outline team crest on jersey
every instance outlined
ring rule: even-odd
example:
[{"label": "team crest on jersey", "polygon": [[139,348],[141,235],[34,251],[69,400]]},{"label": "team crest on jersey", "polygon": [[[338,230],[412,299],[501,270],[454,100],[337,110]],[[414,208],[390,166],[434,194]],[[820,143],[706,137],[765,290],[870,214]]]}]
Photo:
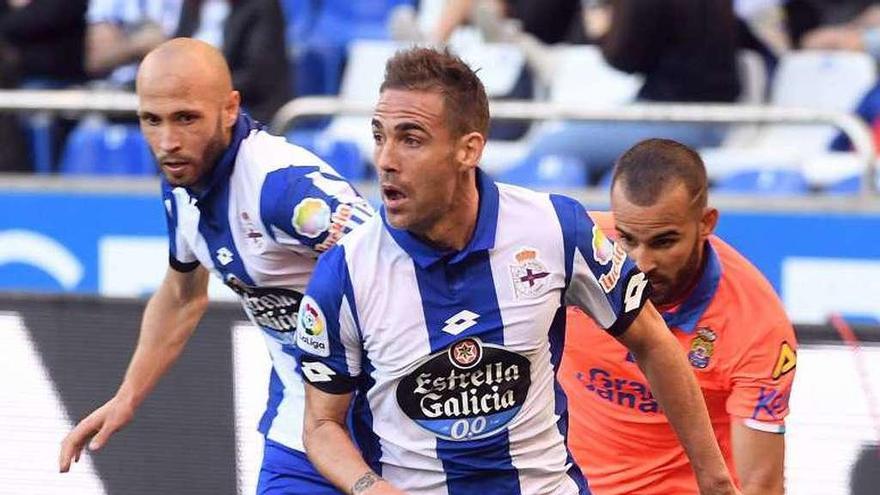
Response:
[{"label": "team crest on jersey", "polygon": [[317,198],[305,198],[295,206],[292,220],[292,224],[295,231],[299,234],[309,238],[315,238],[327,231],[331,224],[331,211],[329,206],[323,199]]},{"label": "team crest on jersey", "polygon": [[233,274],[227,274],[224,279],[225,284],[238,294],[241,299],[244,309],[252,321],[271,337],[284,344],[294,345],[294,333],[297,323],[297,315],[303,295],[298,292],[284,288],[272,287],[250,287]]},{"label": "team crest on jersey", "polygon": [[700,369],[705,369],[709,364],[710,359],[714,351],[715,341],[717,337],[714,331],[706,327],[697,329],[696,335],[692,340],[690,350],[688,354],[688,358],[693,367]]},{"label": "team crest on jersey", "polygon": [[602,265],[606,265],[612,260],[615,246],[607,237],[601,229],[597,225],[593,225],[592,230],[592,248],[594,260]]},{"label": "team crest on jersey", "polygon": [[488,437],[502,430],[519,412],[528,394],[531,383],[530,362],[527,358],[497,345],[482,343],[479,339],[470,337],[458,341],[445,349],[425,358],[419,366],[407,375],[398,383],[396,393],[398,403],[404,413],[423,428],[444,439],[456,441],[465,441]]},{"label": "team crest on jersey", "polygon": [[330,354],[328,333],[326,331],[327,321],[321,309],[314,299],[308,296],[305,296],[300,307],[297,329],[297,344],[299,348],[311,354],[327,358]]},{"label": "team crest on jersey", "polygon": [[248,245],[253,246],[256,250],[261,251],[265,248],[265,237],[260,230],[257,229],[249,214],[246,212],[241,212],[239,218],[242,232],[243,232],[247,241]]},{"label": "team crest on jersey", "polygon": [[548,281],[550,274],[545,266],[538,258],[538,250],[530,248],[523,248],[515,254],[516,264],[510,265],[511,276],[515,291],[517,297],[535,297],[543,293]]}]

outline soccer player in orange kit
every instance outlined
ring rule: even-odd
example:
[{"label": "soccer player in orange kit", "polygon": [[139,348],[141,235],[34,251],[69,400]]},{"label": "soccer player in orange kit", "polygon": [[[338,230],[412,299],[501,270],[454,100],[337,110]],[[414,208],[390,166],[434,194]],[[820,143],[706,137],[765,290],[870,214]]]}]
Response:
[{"label": "soccer player in orange kit", "polygon": [[[672,140],[652,139],[638,143],[619,158],[614,171],[611,192],[612,213],[593,213],[593,246],[603,246],[606,235],[618,239],[613,249],[595,250],[595,259],[589,261],[611,267],[614,256],[625,251],[648,277],[653,287],[651,298],[682,345],[703,392],[721,450],[744,495],[783,494],[784,424],[796,363],[796,343],[794,331],[773,288],[752,264],[725,242],[712,234],[718,220],[718,210],[707,206],[707,179],[704,164],[696,152]],[[594,495],[638,494],[643,495],[698,494],[693,472],[680,445],[633,358],[622,345],[602,331],[580,309],[567,310],[567,338],[559,378],[569,398],[569,446],[588,479]]]}]

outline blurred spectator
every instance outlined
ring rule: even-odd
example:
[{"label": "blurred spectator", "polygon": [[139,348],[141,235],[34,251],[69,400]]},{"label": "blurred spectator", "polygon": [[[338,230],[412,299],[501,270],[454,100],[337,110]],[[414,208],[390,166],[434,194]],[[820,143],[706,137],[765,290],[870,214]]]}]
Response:
[{"label": "blurred spectator", "polygon": [[13,70],[18,81],[38,79],[65,82],[75,82],[83,79],[83,41],[85,25],[84,17],[88,0],[0,0],[0,43],[6,46],[7,56],[11,57],[14,67],[3,67],[8,70]]},{"label": "blurred spectator", "polygon": [[[736,64],[737,24],[731,0],[612,0],[608,2],[590,2],[588,27],[599,41],[603,53],[609,64],[623,71],[642,74],[645,80],[637,98],[643,102],[734,102],[738,96],[740,87]],[[723,128],[709,125],[661,123],[655,124],[627,124],[569,123],[559,130],[543,134],[533,144],[533,152],[540,156],[552,154],[574,156],[585,161],[594,177],[609,169],[615,158],[634,143],[650,137],[670,138],[696,148],[718,145],[723,137]],[[588,79],[583,88],[589,92]]]},{"label": "blurred spectator", "polygon": [[[63,85],[83,79],[83,46],[84,16],[87,0],[0,0],[0,89],[17,88],[23,84],[45,86]],[[0,113],[0,148],[3,152],[0,156],[0,171],[29,171],[33,168],[26,143],[27,139],[16,114]]]},{"label": "blurred spectator", "polygon": [[268,121],[274,113],[290,96],[289,72],[285,46],[285,21],[278,0],[91,0],[89,6],[86,51],[86,69],[92,77],[106,77],[106,81],[113,87],[132,88],[138,61],[149,51],[171,37],[192,37],[221,48],[232,70],[235,87],[242,92],[243,105],[257,120]]},{"label": "blurred spectator", "polygon": [[[788,29],[794,48],[830,48],[829,43],[833,43],[844,49],[842,45],[852,41],[847,28],[856,27],[860,24],[859,16],[868,13],[867,9],[871,6],[880,3],[876,0],[788,0],[785,5],[785,10]],[[817,40],[807,41],[807,36],[814,36],[819,33],[823,33],[818,39],[820,47],[815,44]],[[836,28],[844,28],[843,32]],[[826,32],[825,28],[832,28]]]},{"label": "blurred spectator", "polygon": [[535,37],[545,44],[551,44],[565,42],[581,42],[585,41],[581,18],[581,0],[449,0],[442,16],[433,34],[433,39],[437,41],[447,41],[454,30],[466,21],[480,15],[480,9],[494,13],[496,18],[506,18],[518,20],[523,31]]},{"label": "blurred spectator", "polygon": [[801,47],[807,49],[821,49],[865,51],[880,61],[880,4],[866,7],[851,19],[845,22],[820,26],[805,33],[801,39]]}]

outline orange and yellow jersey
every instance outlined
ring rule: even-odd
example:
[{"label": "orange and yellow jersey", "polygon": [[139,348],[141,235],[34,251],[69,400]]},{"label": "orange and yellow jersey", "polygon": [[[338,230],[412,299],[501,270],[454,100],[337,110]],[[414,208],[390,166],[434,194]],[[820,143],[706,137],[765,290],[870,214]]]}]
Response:
[{"label": "orange and yellow jersey", "polygon": [[[701,275],[690,295],[675,308],[661,313],[683,348],[701,387],[721,450],[731,472],[735,474],[731,442],[731,421],[737,421],[758,430],[782,434],[796,363],[796,343],[794,331],[775,292],[759,271],[734,249],[713,235],[707,242]],[[625,347],[599,328],[581,311],[569,308],[567,316],[567,335],[559,377],[568,397],[569,425],[568,443],[576,461],[586,475],[593,495],[637,494],[642,495],[698,494],[695,478],[684,451],[649,388],[646,379]],[[590,213],[593,220],[603,230],[593,229],[594,243],[604,235],[613,236],[613,219],[610,214]]]}]

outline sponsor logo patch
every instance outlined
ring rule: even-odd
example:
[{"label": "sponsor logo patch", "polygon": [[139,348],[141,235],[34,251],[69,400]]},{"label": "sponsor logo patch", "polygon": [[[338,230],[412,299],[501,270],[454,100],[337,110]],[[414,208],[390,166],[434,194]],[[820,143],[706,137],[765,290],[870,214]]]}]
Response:
[{"label": "sponsor logo patch", "polygon": [[[626,258],[626,254],[623,248],[615,242],[611,251],[610,262],[611,260],[611,267],[608,272],[599,277],[599,282],[605,293],[610,293],[616,286],[621,276],[621,272]],[[596,253],[594,250],[594,257],[596,257]],[[607,260],[606,262],[602,264],[607,264]]]},{"label": "sponsor logo patch", "polygon": [[787,342],[783,342],[780,348],[777,360],[771,375],[774,380],[779,378],[796,368],[797,357],[796,352]]},{"label": "sponsor logo patch", "polygon": [[316,238],[326,231],[330,227],[331,221],[331,213],[329,205],[323,200],[318,198],[305,198],[295,206],[292,220],[292,224],[295,231],[299,234],[309,238]]},{"label": "sponsor logo patch", "polygon": [[543,263],[538,259],[538,250],[530,248],[523,248],[515,254],[516,264],[509,265],[516,296],[519,298],[533,298],[543,293],[548,281],[550,274]]},{"label": "sponsor logo patch", "polygon": [[645,413],[660,413],[659,405],[646,384],[639,381],[616,377],[604,369],[598,368],[592,368],[587,373],[579,371],[575,374],[576,379],[583,385],[586,390],[593,393],[602,400]]},{"label": "sponsor logo patch", "polygon": [[593,224],[592,231],[592,247],[594,260],[602,265],[607,265],[612,259],[614,250],[614,246],[601,229],[597,226]]},{"label": "sponsor logo patch", "polygon": [[692,339],[690,349],[688,356],[689,361],[693,367],[700,369],[704,369],[709,365],[710,359],[714,351],[715,341],[717,337],[714,331],[708,328],[699,328],[696,332],[696,336]]},{"label": "sponsor logo patch", "polygon": [[326,327],[327,323],[322,311],[314,299],[308,296],[304,296],[300,308],[296,336],[297,345],[301,349],[312,354],[323,357],[328,357],[330,354],[328,332],[326,332]]},{"label": "sponsor logo patch", "polygon": [[762,386],[757,398],[751,419],[758,420],[779,420],[788,407],[789,399],[788,394],[777,389]]},{"label": "sponsor logo patch", "polygon": [[294,333],[297,323],[297,315],[303,295],[297,291],[281,288],[265,288],[248,286],[233,274],[228,274],[225,278],[225,284],[238,294],[241,299],[245,311],[253,322],[269,335],[282,343],[292,345],[294,344]]},{"label": "sponsor logo patch", "polygon": [[328,235],[324,240],[315,246],[316,252],[322,252],[326,251],[332,247],[346,234],[352,230],[355,226],[359,225],[372,215],[369,205],[362,201],[350,204],[346,203],[339,204],[333,213],[330,218],[330,224],[327,229]]},{"label": "sponsor logo patch", "polygon": [[444,439],[456,441],[464,441],[488,437],[502,430],[519,412],[527,396],[531,384],[530,371],[530,361],[522,355],[509,351],[501,346],[482,343],[478,338],[465,338],[440,351],[425,358],[421,365],[404,377],[398,384],[396,392],[397,401],[404,413],[423,428]]}]

